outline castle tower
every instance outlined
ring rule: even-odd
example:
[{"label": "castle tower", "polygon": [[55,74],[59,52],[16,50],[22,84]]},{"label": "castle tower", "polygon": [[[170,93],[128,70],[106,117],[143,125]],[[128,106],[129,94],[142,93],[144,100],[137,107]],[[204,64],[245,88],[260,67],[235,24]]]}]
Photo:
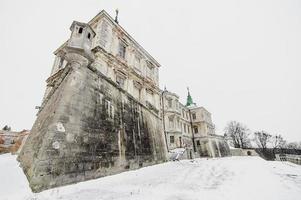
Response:
[{"label": "castle tower", "polygon": [[70,28],[71,32],[71,36],[68,42],[67,46],[70,50],[77,51],[77,53],[81,54],[86,53],[87,55],[91,55],[90,51],[91,49],[92,44],[92,40],[95,36],[95,33],[88,24],[75,21],[74,21],[71,26]]},{"label": "castle tower", "polygon": [[[78,171],[79,164],[74,159],[74,155],[81,150],[76,140],[79,135],[81,127],[80,119],[78,115],[78,111],[74,110],[74,106],[81,108],[82,102],[76,94],[80,93],[83,86],[81,79],[85,78],[84,73],[87,69],[88,65],[94,60],[90,50],[92,43],[92,39],[95,35],[94,31],[87,24],[74,21],[70,27],[71,33],[70,38],[62,49],[57,54],[63,59],[67,61],[67,65],[62,69],[52,74],[47,80],[47,87],[45,96],[35,122],[32,128],[31,133],[24,146],[18,158],[31,186],[32,190],[36,192],[62,184],[66,184],[75,181],[71,178],[67,178],[67,174],[75,170]],[[84,180],[83,174],[76,176],[76,180]],[[80,159],[77,155],[75,159]]]},{"label": "castle tower", "polygon": [[[113,174],[128,170],[159,163],[166,160],[166,145],[163,137],[161,120],[159,116],[136,100],[127,92],[95,68],[93,64],[95,58],[91,48],[95,34],[90,25],[74,21],[70,27],[71,35],[67,42],[54,53],[67,63],[57,70],[52,70],[51,76],[47,80],[47,90],[35,122],[28,138],[18,158],[27,177],[32,191],[37,192],[51,188]],[[115,57],[102,58],[110,54],[106,54],[101,57],[103,62],[108,61],[113,62]],[[98,48],[94,51],[99,50],[98,54],[102,53],[103,49]],[[115,62],[116,67],[120,67],[120,62]]]}]

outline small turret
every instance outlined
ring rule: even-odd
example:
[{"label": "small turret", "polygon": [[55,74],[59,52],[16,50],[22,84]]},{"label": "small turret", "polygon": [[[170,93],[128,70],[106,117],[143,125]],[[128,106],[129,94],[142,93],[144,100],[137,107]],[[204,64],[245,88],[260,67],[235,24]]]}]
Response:
[{"label": "small turret", "polygon": [[90,52],[92,44],[92,40],[95,36],[95,32],[92,29],[88,24],[75,21],[74,21],[71,26],[70,29],[72,33],[70,38],[68,41],[67,47],[75,50],[82,51],[82,49],[85,53],[90,54]]}]

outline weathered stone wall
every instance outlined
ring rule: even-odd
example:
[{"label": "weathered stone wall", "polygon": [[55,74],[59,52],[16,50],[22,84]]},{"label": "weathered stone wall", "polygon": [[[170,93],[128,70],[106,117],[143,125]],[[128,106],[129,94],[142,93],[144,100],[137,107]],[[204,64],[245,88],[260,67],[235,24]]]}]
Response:
[{"label": "weathered stone wall", "polygon": [[111,81],[94,69],[88,66],[88,60],[75,53],[67,55],[69,63],[56,79],[53,87],[45,101],[25,145],[20,154],[19,159],[33,191],[38,192],[50,188],[113,174],[127,170],[162,162],[166,160],[166,146],[163,135],[161,119],[157,115],[150,111]]},{"label": "weathered stone wall", "polygon": [[224,140],[218,140],[217,143],[218,141],[219,150],[221,157],[229,156],[231,155],[229,146],[228,145],[226,141]]},{"label": "weathered stone wall", "polygon": [[198,144],[196,144],[197,152],[199,153],[200,157],[222,157],[229,156],[231,155],[229,147],[225,140],[220,136],[214,137],[214,136],[210,138],[208,137],[201,138],[203,139],[196,138],[196,140],[200,140],[199,146]]}]

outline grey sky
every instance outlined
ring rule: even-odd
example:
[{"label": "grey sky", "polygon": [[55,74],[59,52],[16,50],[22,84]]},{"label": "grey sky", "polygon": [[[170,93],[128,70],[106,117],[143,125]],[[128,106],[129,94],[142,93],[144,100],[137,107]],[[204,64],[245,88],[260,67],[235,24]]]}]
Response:
[{"label": "grey sky", "polygon": [[1,57],[0,72],[0,126],[7,124],[18,130],[23,129],[30,129],[34,121],[36,111],[33,107],[40,105],[45,87],[45,81],[50,73],[54,57],[52,52],[70,36],[69,27],[73,20],[87,22],[103,9],[113,16],[115,8],[120,8],[119,22],[162,66],[160,70],[160,84],[162,89],[166,84],[168,90],[178,93],[182,101],[186,101],[186,86],[190,87],[193,99],[197,104],[205,107],[211,112],[217,128],[217,133],[221,134],[227,122],[231,120],[236,120],[246,124],[252,130],[265,130],[271,133],[281,133],[290,141],[301,139],[301,0],[295,0],[234,0],[196,1],[156,0],[149,1],[133,0],[107,1],[101,0],[79,1],[64,1],[60,0],[44,1],[28,1],[0,0],[0,7],[0,53]]}]

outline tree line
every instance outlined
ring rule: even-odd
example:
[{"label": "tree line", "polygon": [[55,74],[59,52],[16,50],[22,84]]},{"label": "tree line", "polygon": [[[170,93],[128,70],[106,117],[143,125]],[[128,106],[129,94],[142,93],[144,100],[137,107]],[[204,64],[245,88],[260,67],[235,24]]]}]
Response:
[{"label": "tree line", "polygon": [[[275,152],[281,152],[282,149],[288,150],[292,150],[297,152],[301,152],[301,142],[287,142],[281,134],[272,134],[265,131],[259,131],[251,132],[247,126],[242,123],[235,121],[230,121],[227,125],[224,130],[225,131],[225,135],[231,142],[233,147],[238,148],[253,148],[257,149],[259,153],[269,156],[268,154],[275,154]],[[257,147],[254,147],[254,142]]]}]

